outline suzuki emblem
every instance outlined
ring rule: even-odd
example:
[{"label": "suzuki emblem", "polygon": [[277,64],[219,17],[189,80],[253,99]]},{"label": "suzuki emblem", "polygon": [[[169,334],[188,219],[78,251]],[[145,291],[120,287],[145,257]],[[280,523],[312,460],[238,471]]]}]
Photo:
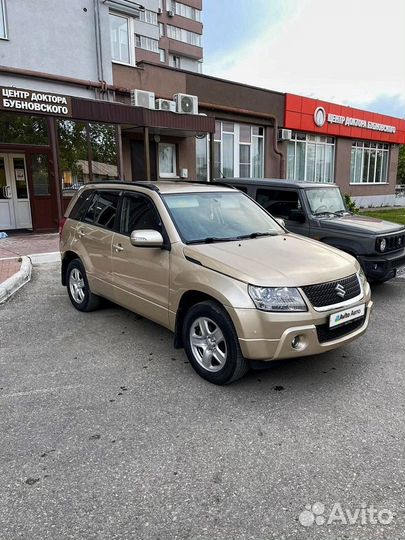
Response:
[{"label": "suzuki emblem", "polygon": [[346,294],[346,290],[345,290],[344,286],[339,283],[335,288],[336,295],[342,298],[344,298]]}]

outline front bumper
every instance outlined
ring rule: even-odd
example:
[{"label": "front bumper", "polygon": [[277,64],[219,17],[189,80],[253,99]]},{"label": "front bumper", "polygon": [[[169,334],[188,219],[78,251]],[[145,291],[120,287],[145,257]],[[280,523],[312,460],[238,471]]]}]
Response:
[{"label": "front bumper", "polygon": [[[268,361],[320,354],[336,348],[355,339],[363,334],[368,326],[373,303],[370,298],[370,289],[367,284],[367,289],[362,299],[352,305],[321,312],[317,311],[310,307],[308,312],[300,313],[275,313],[265,312],[254,309],[229,309],[228,311],[234,323],[237,332],[242,353],[246,359]],[[346,327],[347,333],[336,332],[327,330],[328,326],[329,316],[347,308],[349,309],[362,304],[366,304],[366,312],[363,320],[349,322]],[[299,335],[300,345],[297,349],[292,346],[292,341]]]},{"label": "front bumper", "polygon": [[395,277],[397,269],[405,265],[405,249],[403,249],[392,254],[386,254],[370,256],[358,256],[358,259],[368,279],[376,281],[385,281],[394,277]]}]

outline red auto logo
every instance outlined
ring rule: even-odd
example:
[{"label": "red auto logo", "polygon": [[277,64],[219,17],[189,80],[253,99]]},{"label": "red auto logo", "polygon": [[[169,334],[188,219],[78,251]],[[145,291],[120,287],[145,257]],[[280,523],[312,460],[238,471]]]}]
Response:
[{"label": "red auto logo", "polygon": [[321,127],[325,124],[326,120],[326,112],[324,108],[322,107],[318,107],[315,109],[314,116],[314,120],[315,124],[319,127]]}]

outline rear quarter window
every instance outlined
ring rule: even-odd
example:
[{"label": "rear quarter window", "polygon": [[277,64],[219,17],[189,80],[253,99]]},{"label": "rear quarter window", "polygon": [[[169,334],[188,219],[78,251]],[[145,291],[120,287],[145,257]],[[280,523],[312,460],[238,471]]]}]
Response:
[{"label": "rear quarter window", "polygon": [[83,221],[84,214],[91,200],[94,195],[94,191],[90,190],[85,190],[80,194],[68,216],[70,220],[71,219],[79,221]]}]

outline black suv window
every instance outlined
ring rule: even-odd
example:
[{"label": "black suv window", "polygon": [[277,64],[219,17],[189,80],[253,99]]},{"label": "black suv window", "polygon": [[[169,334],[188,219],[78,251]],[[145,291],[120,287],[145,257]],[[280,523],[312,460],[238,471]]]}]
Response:
[{"label": "black suv window", "polygon": [[92,199],[84,217],[83,221],[113,230],[117,211],[119,197],[119,192],[112,192],[102,191],[96,193],[93,199]]},{"label": "black suv window", "polygon": [[122,203],[120,232],[126,235],[130,235],[133,230],[152,229],[162,232],[162,225],[159,214],[157,212],[153,204],[147,197],[140,195],[124,195]]},{"label": "black suv window", "polygon": [[301,204],[299,198],[298,192],[293,190],[269,189],[258,189],[256,199],[258,203],[274,216],[289,219],[292,210],[296,210],[301,209]]},{"label": "black suv window", "polygon": [[71,211],[68,218],[80,221],[83,219],[83,215],[87,208],[89,201],[93,198],[94,192],[90,190],[85,190],[78,198]]}]

